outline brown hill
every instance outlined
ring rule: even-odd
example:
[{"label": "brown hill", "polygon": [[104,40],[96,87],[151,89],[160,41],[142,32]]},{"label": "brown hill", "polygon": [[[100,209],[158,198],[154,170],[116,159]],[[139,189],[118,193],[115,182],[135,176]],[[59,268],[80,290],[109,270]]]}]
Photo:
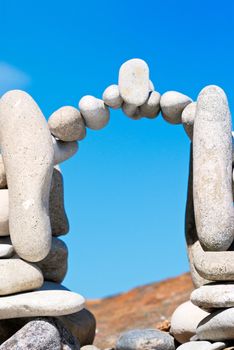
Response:
[{"label": "brown hill", "polygon": [[93,301],[88,301],[88,307],[94,314],[97,320],[97,332],[95,344],[102,349],[113,347],[117,338],[121,332],[135,328],[157,328],[167,330],[168,326],[168,322],[173,312],[177,306],[188,299],[193,288],[191,279],[189,274],[185,274],[178,277],[169,279],[164,281],[139,287],[125,293],[111,297]]}]

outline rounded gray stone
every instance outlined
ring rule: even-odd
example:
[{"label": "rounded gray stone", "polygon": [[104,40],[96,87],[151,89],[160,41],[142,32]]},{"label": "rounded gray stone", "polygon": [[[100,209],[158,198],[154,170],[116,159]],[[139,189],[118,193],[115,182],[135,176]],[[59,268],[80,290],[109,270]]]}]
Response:
[{"label": "rounded gray stone", "polygon": [[182,120],[183,126],[185,130],[191,141],[193,140],[193,130],[194,122],[196,111],[196,107],[197,103],[196,102],[192,102],[186,106],[182,113]]},{"label": "rounded gray stone", "polygon": [[52,134],[59,139],[63,141],[76,141],[84,139],[86,135],[86,130],[84,121],[78,109],[71,106],[63,106],[57,110],[49,117],[48,122],[49,128]]},{"label": "rounded gray stone", "polygon": [[213,308],[223,308],[234,307],[234,284],[230,283],[231,284],[226,284],[222,283],[224,284],[214,284],[202,286],[199,288],[193,291],[190,298],[193,304],[194,304],[200,307],[208,309]]},{"label": "rounded gray stone", "polygon": [[120,94],[123,99],[125,103],[130,104],[135,106],[139,106],[143,105],[146,101],[149,95],[150,84],[149,83],[149,70],[148,66],[146,62],[140,59],[131,59],[124,63],[121,67],[119,73],[119,84],[118,82]]},{"label": "rounded gray stone", "polygon": [[192,102],[191,98],[181,93],[174,91],[168,91],[161,96],[160,103],[161,110],[163,118],[168,122],[172,124],[181,124],[182,122],[181,117],[182,119],[182,113],[186,106]]},{"label": "rounded gray stone", "polygon": [[178,347],[177,350],[220,350],[225,348],[226,346],[226,344],[222,342],[210,343],[212,342],[204,341],[190,341]]},{"label": "rounded gray stone", "polygon": [[121,108],[123,101],[122,97],[120,95],[119,89],[118,85],[113,84],[106,88],[103,94],[102,98],[105,104],[110,107],[114,109],[116,109]]},{"label": "rounded gray stone", "polygon": [[104,103],[103,101],[99,99],[89,95],[87,95],[82,98],[79,102],[79,108],[83,118],[87,127],[94,130],[98,130],[103,128],[108,124],[110,117],[110,112],[108,108]]},{"label": "rounded gray stone", "polygon": [[140,107],[140,115],[151,119],[154,118],[155,118],[159,115],[160,111],[160,99],[161,95],[157,92],[156,91],[152,91],[149,96],[146,102],[141,106]]},{"label": "rounded gray stone", "polygon": [[135,329],[126,332],[121,335],[117,341],[116,346],[116,350],[175,350],[174,338],[167,333],[154,329]]},{"label": "rounded gray stone", "polygon": [[72,335],[64,326],[61,322],[54,318],[48,317],[50,318],[40,318],[30,321],[19,330],[9,339],[4,343],[0,347],[1,350],[23,350],[27,349],[42,350],[59,350],[63,349],[78,350],[80,349],[79,343]]},{"label": "rounded gray stone", "polygon": [[51,230],[49,216],[49,196],[53,167],[54,151],[50,132],[46,121],[38,106],[28,94],[23,91],[16,90],[8,92],[0,98],[0,145],[3,159],[6,171],[9,191],[9,225],[11,238],[14,248],[19,256],[25,260],[33,262],[39,261],[46,257],[50,249],[51,243]]},{"label": "rounded gray stone", "polygon": [[59,318],[70,332],[78,339],[81,346],[88,345],[92,344],[94,340],[95,336],[96,326],[96,320],[94,316],[89,310],[85,309],[84,309],[80,311],[79,312],[64,316],[59,317]]},{"label": "rounded gray stone", "polygon": [[69,222],[66,213],[64,205],[64,188],[63,177],[60,169],[57,165],[57,167],[55,167],[53,171],[52,184],[50,193],[49,206],[49,212],[52,232],[53,237],[54,236],[58,236],[67,234],[69,230]]},{"label": "rounded gray stone", "polygon": [[68,249],[65,243],[61,240],[57,238],[53,237],[52,242],[51,249],[47,257],[41,261],[36,263],[36,264],[42,272],[44,279],[48,281],[52,281],[57,283],[61,283],[65,277],[67,271],[68,263]]},{"label": "rounded gray stone", "polygon": [[[178,306],[174,312],[171,319],[171,327],[170,332],[175,338],[179,343],[185,343],[189,341],[191,337],[195,335],[197,326],[200,322],[204,318],[209,315],[209,313],[192,304],[190,300]],[[189,318],[188,315],[192,315]]]},{"label": "rounded gray stone", "polygon": [[194,173],[193,182],[194,204],[195,217],[198,237],[203,247],[209,251],[223,251],[228,249],[233,241],[234,235],[234,217],[232,191],[232,150],[231,127],[231,117],[226,96],[223,90],[216,86],[208,86],[202,90],[198,97],[194,124],[193,141],[193,163]]},{"label": "rounded gray stone", "polygon": [[201,321],[197,328],[196,332],[198,339],[202,340],[219,341],[225,341],[233,339],[234,329],[234,308],[229,308],[222,310],[222,309],[211,313],[210,315]]}]

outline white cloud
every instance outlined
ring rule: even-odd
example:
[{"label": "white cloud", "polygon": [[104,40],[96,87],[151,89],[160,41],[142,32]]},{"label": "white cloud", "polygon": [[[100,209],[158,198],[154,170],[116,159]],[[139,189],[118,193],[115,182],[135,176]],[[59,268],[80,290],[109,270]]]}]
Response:
[{"label": "white cloud", "polygon": [[2,94],[9,90],[14,89],[22,89],[28,86],[31,80],[29,76],[25,73],[17,68],[5,62],[0,62],[0,94]]}]

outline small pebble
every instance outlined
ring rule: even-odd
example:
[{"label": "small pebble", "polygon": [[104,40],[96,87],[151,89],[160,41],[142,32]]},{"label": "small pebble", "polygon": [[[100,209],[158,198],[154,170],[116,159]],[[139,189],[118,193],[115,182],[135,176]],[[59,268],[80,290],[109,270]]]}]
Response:
[{"label": "small pebble", "polygon": [[184,109],[188,104],[192,102],[192,100],[187,96],[181,93],[174,91],[168,91],[161,96],[160,104],[163,117],[165,120],[172,124],[178,124],[182,123],[181,117]]},{"label": "small pebble", "polygon": [[120,69],[119,74],[119,86],[120,94],[125,102],[131,105],[140,106],[145,103],[148,97],[149,93],[150,86],[149,79],[149,69],[147,63],[140,59],[131,59],[123,64]]},{"label": "small pebble", "polygon": [[55,111],[50,117],[48,121],[49,128],[52,134],[59,139],[63,141],[75,141],[84,139],[86,135],[86,130],[84,121],[78,109],[71,106],[64,106]]},{"label": "small pebble", "polygon": [[160,110],[160,95],[158,92],[154,91],[152,91],[149,96],[148,100],[140,107],[140,115],[151,119],[156,117],[159,114]]},{"label": "small pebble", "polygon": [[86,126],[91,129],[96,130],[98,130],[104,128],[108,123],[110,118],[110,114],[109,110],[105,105],[103,101],[92,96],[88,95],[82,98],[79,103],[79,108],[82,115],[85,121]]},{"label": "small pebble", "polygon": [[107,87],[103,94],[102,98],[105,104],[110,107],[114,109],[117,109],[121,107],[123,102],[123,100],[120,94],[118,85],[112,85],[108,87]]}]

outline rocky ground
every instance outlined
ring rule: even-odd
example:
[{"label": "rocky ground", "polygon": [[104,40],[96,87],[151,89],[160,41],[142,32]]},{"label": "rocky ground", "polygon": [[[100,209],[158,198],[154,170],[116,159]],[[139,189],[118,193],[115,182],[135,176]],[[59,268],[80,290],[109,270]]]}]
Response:
[{"label": "rocky ground", "polygon": [[92,301],[88,301],[88,307],[94,314],[97,320],[97,332],[94,344],[101,349],[110,348],[115,344],[117,338],[121,332],[135,328],[157,328],[163,330],[167,330],[169,326],[170,317],[178,305],[189,299],[193,287],[189,273],[160,282],[139,287],[122,294],[102,299]]}]

